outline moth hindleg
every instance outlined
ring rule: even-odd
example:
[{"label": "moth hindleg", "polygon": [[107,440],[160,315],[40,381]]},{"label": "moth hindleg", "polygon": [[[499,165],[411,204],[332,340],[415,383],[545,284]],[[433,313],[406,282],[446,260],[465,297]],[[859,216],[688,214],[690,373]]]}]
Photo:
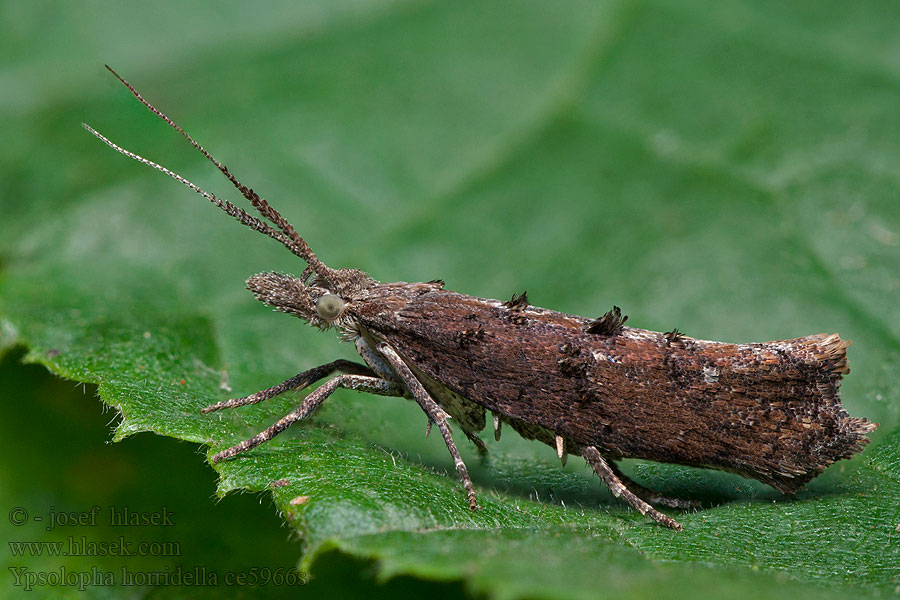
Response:
[{"label": "moth hindleg", "polygon": [[636,495],[626,486],[596,448],[592,446],[585,446],[582,451],[582,455],[590,465],[595,472],[606,484],[615,497],[620,497],[641,513],[651,517],[660,524],[681,531],[682,527],[677,521],[658,511]]},{"label": "moth hindleg", "polygon": [[466,436],[472,443],[474,445],[480,456],[484,457],[488,455],[488,450],[483,440],[475,433],[468,429],[462,428],[463,432]]},{"label": "moth hindleg", "polygon": [[432,422],[438,426],[447,447],[454,461],[455,466],[466,490],[470,509],[474,511],[478,508],[473,484],[466,467],[452,438],[451,432],[447,422],[448,414],[435,401],[429,394],[423,385],[415,376],[410,369],[393,348],[383,342],[378,344],[377,349],[386,359]]},{"label": "moth hindleg", "polygon": [[701,504],[699,501],[681,498],[668,497],[637,483],[622,473],[618,466],[613,461],[608,461],[608,464],[613,473],[637,496],[647,502],[653,504],[658,504],[672,508],[682,509],[699,508]]},{"label": "moth hindleg", "polygon": [[404,389],[399,384],[379,378],[360,375],[343,374],[326,382],[308,395],[296,409],[276,422],[272,426],[256,435],[216,454],[212,458],[213,462],[218,462],[236,455],[270,440],[295,422],[303,419],[309,415],[338,388],[343,388],[366,391],[385,396],[404,396]]},{"label": "moth hindleg", "polygon": [[223,409],[253,404],[267,400],[291,390],[302,389],[315,382],[337,371],[349,374],[374,376],[373,371],[366,366],[342,359],[334,361],[300,373],[276,385],[245,397],[227,400],[208,406],[201,410],[201,414],[206,414]]}]

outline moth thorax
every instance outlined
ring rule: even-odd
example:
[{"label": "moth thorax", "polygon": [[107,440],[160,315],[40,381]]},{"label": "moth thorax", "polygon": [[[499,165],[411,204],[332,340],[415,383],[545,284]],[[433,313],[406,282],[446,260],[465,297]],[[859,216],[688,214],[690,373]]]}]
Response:
[{"label": "moth thorax", "polygon": [[325,320],[330,321],[335,320],[341,313],[345,305],[345,301],[340,297],[334,294],[326,293],[319,298],[316,303],[316,312],[319,317]]}]

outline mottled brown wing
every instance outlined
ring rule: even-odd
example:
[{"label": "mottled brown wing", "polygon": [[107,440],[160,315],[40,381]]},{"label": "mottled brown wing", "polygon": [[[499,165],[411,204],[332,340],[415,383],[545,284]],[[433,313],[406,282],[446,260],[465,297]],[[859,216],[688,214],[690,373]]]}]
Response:
[{"label": "mottled brown wing", "polygon": [[464,398],[498,414],[528,436],[552,445],[557,433],[573,446],[594,445],[609,457],[630,457],[728,470],[766,482],[784,492],[794,492],[830,464],[861,449],[874,426],[864,419],[852,419],[840,405],[838,390],[841,375],[846,372],[845,343],[837,336],[816,335],[794,340],[741,345],[695,340],[676,333],[664,334],[621,326],[614,335],[587,332],[594,321],[530,306],[477,298],[437,289],[408,299],[389,294],[369,300],[359,323],[374,336],[389,343],[412,366]]}]

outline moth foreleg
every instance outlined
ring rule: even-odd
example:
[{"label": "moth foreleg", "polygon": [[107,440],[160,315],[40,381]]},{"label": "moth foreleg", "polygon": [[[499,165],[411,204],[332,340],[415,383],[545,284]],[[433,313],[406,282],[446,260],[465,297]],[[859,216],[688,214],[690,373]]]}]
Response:
[{"label": "moth foreleg", "polygon": [[616,464],[612,461],[608,461],[609,466],[613,472],[635,495],[649,503],[654,504],[658,504],[672,508],[683,509],[698,508],[702,505],[699,501],[680,498],[668,497],[637,483],[622,473]]},{"label": "moth foreleg", "polygon": [[215,411],[258,403],[272,398],[291,390],[302,389],[323,378],[337,371],[349,374],[374,376],[374,372],[366,366],[342,359],[331,362],[300,373],[272,387],[257,392],[245,397],[221,401],[215,404],[206,407],[201,410],[201,414],[207,414]]},{"label": "moth foreleg", "polygon": [[651,517],[660,524],[681,531],[682,527],[677,521],[656,510],[646,502],[629,490],[610,465],[595,447],[587,446],[583,448],[582,455],[595,472],[606,484],[615,497],[620,497],[641,513]]},{"label": "moth foreleg", "polygon": [[295,422],[303,419],[309,415],[338,388],[344,388],[365,391],[386,396],[404,396],[404,389],[399,384],[379,378],[359,375],[342,374],[326,382],[308,395],[296,409],[276,422],[270,427],[255,436],[216,454],[212,458],[213,462],[218,462],[236,455],[270,440]]},{"label": "moth foreleg", "polygon": [[377,349],[386,359],[432,422],[438,426],[447,447],[454,461],[455,466],[466,490],[470,509],[474,511],[478,508],[473,484],[466,467],[452,438],[451,432],[447,421],[448,415],[431,397],[423,385],[414,375],[410,369],[390,346],[383,342],[378,344]]}]

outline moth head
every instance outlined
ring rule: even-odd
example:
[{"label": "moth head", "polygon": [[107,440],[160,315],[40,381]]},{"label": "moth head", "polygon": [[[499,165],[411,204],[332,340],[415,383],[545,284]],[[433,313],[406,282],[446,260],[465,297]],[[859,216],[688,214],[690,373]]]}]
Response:
[{"label": "moth head", "polygon": [[257,274],[246,281],[247,288],[262,302],[280,311],[300,317],[316,327],[325,328],[331,326],[346,327],[349,322],[348,308],[352,300],[365,293],[369,286],[375,282],[364,273],[355,269],[339,269],[332,271],[333,277],[327,280],[319,276],[303,276],[299,277],[273,272]]}]

